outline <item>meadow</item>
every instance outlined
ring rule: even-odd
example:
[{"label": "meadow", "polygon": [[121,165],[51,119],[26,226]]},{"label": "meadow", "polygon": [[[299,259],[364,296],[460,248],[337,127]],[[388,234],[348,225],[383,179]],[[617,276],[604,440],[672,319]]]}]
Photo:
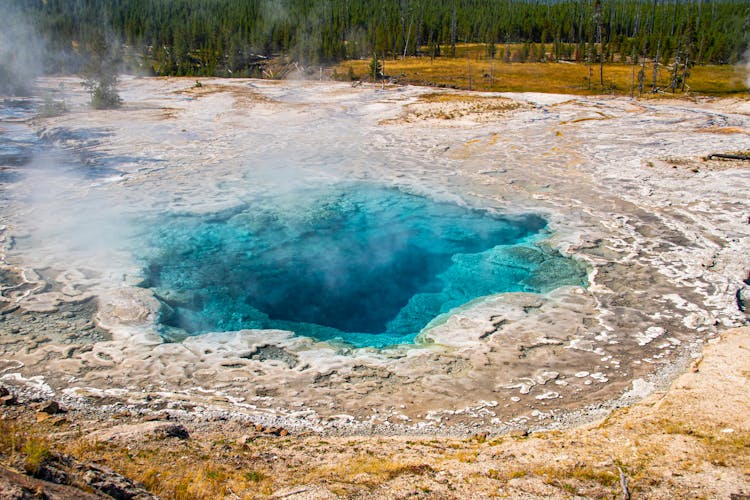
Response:
[{"label": "meadow", "polygon": [[[589,65],[583,62],[564,61],[558,62],[515,62],[499,56],[488,58],[484,44],[468,44],[457,48],[456,57],[410,56],[403,58],[379,60],[386,79],[402,83],[483,91],[504,92],[539,92],[581,95],[599,95],[604,94],[633,96],[680,95],[749,96],[747,82],[749,72],[747,66],[737,65],[698,65],[690,67],[684,88],[681,84],[672,91],[673,65],[659,64],[657,70],[656,89],[654,93],[654,63],[649,60],[635,65],[624,62],[608,62],[603,65],[603,85],[601,84],[599,64]],[[333,68],[334,76],[344,79],[353,77],[372,82],[371,68],[372,59],[343,61]],[[644,73],[643,92],[640,92],[638,77],[642,69]]]}]

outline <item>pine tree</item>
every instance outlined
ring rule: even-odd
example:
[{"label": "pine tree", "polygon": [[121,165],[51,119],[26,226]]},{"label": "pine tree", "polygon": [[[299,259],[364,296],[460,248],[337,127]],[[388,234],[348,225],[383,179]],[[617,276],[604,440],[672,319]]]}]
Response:
[{"label": "pine tree", "polygon": [[122,101],[117,91],[118,75],[118,66],[121,60],[121,53],[119,45],[107,39],[106,35],[100,30],[96,30],[92,35],[86,47],[88,59],[83,71],[85,79],[83,83],[91,95],[91,105],[97,109],[106,109],[120,107]]},{"label": "pine tree", "polygon": [[374,53],[370,63],[370,75],[372,75],[373,81],[375,81],[382,78],[383,76],[382,64],[378,58],[376,53]]}]

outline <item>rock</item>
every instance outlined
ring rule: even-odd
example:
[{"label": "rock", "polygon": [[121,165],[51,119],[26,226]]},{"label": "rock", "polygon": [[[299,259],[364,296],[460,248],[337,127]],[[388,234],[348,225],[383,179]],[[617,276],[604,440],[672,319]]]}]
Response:
[{"label": "rock", "polygon": [[124,441],[133,441],[156,440],[174,437],[182,439],[189,439],[189,434],[186,428],[180,424],[168,422],[153,421],[134,424],[125,424],[113,427],[109,429],[94,432],[90,435],[94,440],[101,442],[113,440]]},{"label": "rock", "polygon": [[92,464],[79,462],[70,457],[53,455],[41,464],[37,471],[30,477],[0,466],[0,498],[5,499],[21,500],[43,498],[66,500],[84,500],[106,498],[113,498],[119,500],[153,500],[157,498],[145,490],[143,486],[105,467]]},{"label": "rock", "polygon": [[90,487],[96,491],[118,500],[126,500],[135,499],[142,500],[158,498],[151,495],[142,487],[131,480],[114,472],[113,470],[104,467],[87,464],[87,470],[81,476],[84,482]]},{"label": "rock", "polygon": [[38,408],[38,412],[47,414],[48,415],[52,415],[65,412],[56,401],[51,400],[41,404]]},{"label": "rock", "polygon": [[280,427],[266,427],[263,431],[264,433],[272,435],[281,436],[286,436],[290,433],[285,429]]},{"label": "rock", "polygon": [[38,470],[34,471],[33,476],[42,480],[57,484],[70,484],[70,474],[65,469],[67,469],[66,465],[71,461],[65,457],[59,457],[54,455],[46,459],[39,465]]},{"label": "rock", "polygon": [[744,287],[738,290],[736,294],[737,304],[739,309],[743,312],[750,313],[750,288]]},{"label": "rock", "polygon": [[145,416],[142,420],[145,422],[160,421],[167,421],[171,418],[169,414],[165,412],[161,412]]},{"label": "rock", "polygon": [[16,404],[16,400],[14,395],[10,394],[7,394],[7,395],[0,397],[0,406],[8,406]]},{"label": "rock", "polygon": [[[65,500],[69,499],[82,500],[95,500],[101,498],[101,495],[95,495],[73,486],[63,485],[37,479],[24,475],[18,473],[4,467],[0,466],[0,498],[11,500],[27,500],[43,498]],[[146,499],[147,497],[142,495],[140,498]]]},{"label": "rock", "polygon": [[0,397],[3,397],[9,395],[10,393],[6,387],[0,386]]},{"label": "rock", "polygon": [[509,437],[518,439],[527,437],[529,435],[529,431],[526,429],[522,429],[524,430],[517,430],[511,431],[508,435]]},{"label": "rock", "polygon": [[27,488],[23,488],[20,484],[14,484],[3,477],[0,481],[0,493],[2,493],[4,498],[11,500],[21,500],[34,498],[36,492]]},{"label": "rock", "polygon": [[253,437],[249,435],[243,435],[237,440],[237,444],[240,446],[247,446],[253,439]]}]

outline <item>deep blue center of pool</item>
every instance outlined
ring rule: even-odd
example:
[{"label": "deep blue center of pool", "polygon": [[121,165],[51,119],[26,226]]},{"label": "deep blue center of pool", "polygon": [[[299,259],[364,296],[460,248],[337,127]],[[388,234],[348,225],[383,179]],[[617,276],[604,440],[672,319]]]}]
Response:
[{"label": "deep blue center of pool", "polygon": [[448,203],[440,203],[395,189],[365,185],[350,185],[262,197],[233,212],[204,215],[172,215],[161,218],[153,229],[144,285],[152,288],[165,305],[162,317],[165,338],[175,338],[187,334],[245,329],[282,329],[323,340],[337,339],[356,346],[383,346],[408,342],[434,318],[479,297],[510,291],[540,292],[563,285],[584,285],[586,272],[575,262],[532,245],[546,226],[544,219],[536,215],[505,216]]}]

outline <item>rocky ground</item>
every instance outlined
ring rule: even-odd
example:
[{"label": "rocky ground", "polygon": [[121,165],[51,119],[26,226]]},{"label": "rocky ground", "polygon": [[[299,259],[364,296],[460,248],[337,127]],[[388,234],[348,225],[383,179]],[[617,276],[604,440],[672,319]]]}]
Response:
[{"label": "rocky ground", "polygon": [[[266,458],[285,456],[279,443],[325,442],[322,458],[358,445],[364,483],[373,474],[393,487],[402,476],[427,473],[418,460],[393,459],[389,471],[367,472],[382,461],[367,462],[367,446],[402,447],[405,457],[429,456],[432,448],[450,451],[449,442],[470,454],[448,462],[457,469],[475,463],[470,453],[491,461],[500,446],[542,442],[519,437],[495,439],[498,434],[546,431],[544,444],[555,443],[553,430],[629,413],[621,409],[665,387],[724,331],[747,323],[750,233],[746,186],[750,180],[749,161],[708,158],[711,153],[746,152],[750,125],[750,102],[745,99],[638,100],[531,94],[483,95],[405,87],[372,88],[330,83],[206,80],[126,78],[120,86],[125,105],[117,111],[90,111],[77,78],[42,79],[40,88],[66,102],[67,112],[59,116],[3,119],[4,136],[17,138],[0,169],[0,380],[22,400],[55,399],[69,409],[76,425],[90,420],[92,429],[119,417],[131,423],[166,412],[187,426],[195,453],[219,453],[208,444],[220,433],[248,434],[271,448]],[[347,348],[275,331],[245,331],[208,334],[169,344],[157,333],[160,304],[149,290],[139,287],[143,270],[131,254],[140,229],[131,221],[165,212],[211,213],[234,208],[249,196],[283,185],[342,181],[374,181],[441,200],[507,212],[539,212],[548,219],[550,232],[542,247],[576,258],[589,268],[589,287],[564,287],[546,294],[506,294],[464,307],[444,323],[422,333],[416,344],[380,350]],[[265,492],[300,483],[280,471],[304,460],[290,455],[282,468],[251,475]],[[420,438],[415,454],[407,454],[409,436],[437,435],[441,449]],[[615,474],[609,458],[596,454],[597,471]],[[489,432],[495,445],[456,440]],[[342,486],[315,482],[314,492],[347,492]],[[323,478],[344,472],[333,469],[312,469]],[[504,478],[500,454],[492,475]],[[449,495],[435,480],[425,488]],[[293,437],[267,437],[282,428]],[[242,457],[233,437],[227,446]],[[495,486],[488,469],[482,483]],[[476,479],[469,473],[449,484]],[[352,437],[372,434],[396,439]],[[637,477],[626,461],[626,476]],[[692,436],[681,430],[665,436]]]},{"label": "rocky ground", "polygon": [[3,399],[0,446],[0,497],[5,498],[85,498],[104,497],[144,499],[156,495],[166,498],[455,498],[485,498],[494,496],[512,498],[719,498],[737,500],[750,498],[750,399],[750,328],[731,330],[709,344],[700,358],[664,392],[656,392],[642,402],[612,412],[605,419],[570,430],[497,435],[481,432],[465,439],[430,436],[325,437],[315,434],[221,420],[197,422],[180,412],[165,411],[146,417],[126,409],[105,419],[74,411],[66,411],[47,401]]}]

